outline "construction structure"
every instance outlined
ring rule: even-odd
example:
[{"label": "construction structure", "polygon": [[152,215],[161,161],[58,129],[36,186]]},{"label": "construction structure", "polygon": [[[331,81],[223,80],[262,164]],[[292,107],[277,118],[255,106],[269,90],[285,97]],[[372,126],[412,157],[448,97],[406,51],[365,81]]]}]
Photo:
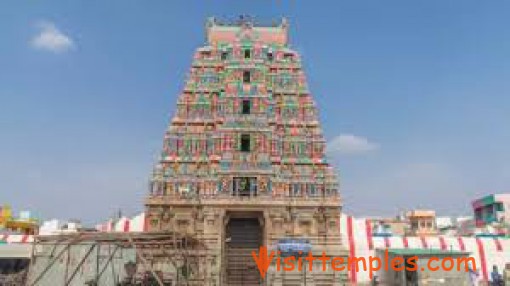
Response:
[{"label": "construction structure", "polygon": [[245,17],[236,22],[224,23],[209,18],[206,27],[206,44],[196,50],[188,79],[177,103],[177,108],[165,134],[161,158],[155,167],[149,194],[145,201],[148,231],[173,231],[192,235],[207,243],[207,247],[213,254],[206,266],[207,285],[344,285],[347,273],[318,270],[312,273],[294,273],[270,271],[262,280],[251,254],[262,246],[272,249],[283,239],[304,239],[311,244],[312,252],[319,256],[324,252],[329,256],[346,256],[339,229],[341,202],[336,174],[325,158],[325,142],[318,116],[318,111],[307,85],[299,54],[290,48],[288,41],[288,24],[285,19],[274,25],[260,25]]},{"label": "construction structure", "polygon": [[4,244],[0,243],[0,285],[5,286],[14,286],[23,285],[26,278],[27,270],[29,264],[31,252],[31,244],[16,244],[12,245]]},{"label": "construction structure", "polygon": [[48,236],[37,236],[34,241],[26,285],[34,286],[61,285],[155,285],[163,286],[170,285],[203,285],[207,283],[199,277],[204,277],[202,268],[208,255],[207,251],[202,243],[192,237],[169,232],[161,233],[95,233],[91,232]]}]

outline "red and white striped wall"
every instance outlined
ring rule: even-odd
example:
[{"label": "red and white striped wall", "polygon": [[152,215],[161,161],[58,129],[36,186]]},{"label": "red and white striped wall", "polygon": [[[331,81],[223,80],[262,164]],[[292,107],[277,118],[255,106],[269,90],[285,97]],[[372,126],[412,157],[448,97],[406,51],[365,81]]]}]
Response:
[{"label": "red and white striped wall", "polygon": [[96,225],[96,230],[103,232],[140,232],[147,231],[147,225],[145,213],[140,213],[140,214],[132,218],[123,217],[116,221],[110,220],[102,224]]},{"label": "red and white striped wall", "polygon": [[29,243],[33,242],[33,236],[31,235],[10,234],[0,234],[0,242],[1,242],[9,244],[25,243]]},{"label": "red and white striped wall", "polygon": [[[96,225],[96,230],[103,232],[140,232],[147,231],[147,226],[144,212],[130,219],[125,217],[124,217],[114,222],[111,220],[106,222],[102,224]],[[33,242],[33,235],[5,234],[0,234],[0,243],[14,244],[17,243],[29,243]]]},{"label": "red and white striped wall", "polygon": [[[481,280],[487,280],[492,270],[492,265],[497,265],[499,269],[504,269],[505,263],[510,262],[510,239],[486,237],[485,238],[467,237],[438,236],[420,237],[403,237],[399,236],[385,237],[374,237],[371,232],[370,221],[367,219],[357,219],[351,216],[343,215],[340,219],[340,229],[344,244],[349,248],[349,256],[364,257],[368,261],[368,256],[375,256],[375,249],[394,248],[427,248],[449,250],[457,250],[469,252],[476,262],[476,265],[479,271]],[[353,269],[349,274],[350,280],[355,283],[370,282],[369,272],[362,269],[357,272]]]}]

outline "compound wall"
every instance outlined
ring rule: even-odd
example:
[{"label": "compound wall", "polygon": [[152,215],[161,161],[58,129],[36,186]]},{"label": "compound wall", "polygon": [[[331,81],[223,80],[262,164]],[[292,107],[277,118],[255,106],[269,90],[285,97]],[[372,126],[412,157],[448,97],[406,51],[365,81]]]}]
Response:
[{"label": "compound wall", "polygon": [[[477,270],[480,272],[479,280],[485,281],[489,278],[493,265],[497,265],[500,272],[504,269],[506,263],[510,263],[510,239],[486,237],[462,237],[440,236],[418,237],[404,237],[400,236],[382,237],[372,236],[371,221],[367,219],[357,219],[351,216],[343,215],[339,220],[343,243],[349,247],[349,257],[364,257],[367,262],[369,256],[376,256],[375,249],[394,248],[412,248],[431,249],[456,250],[469,252],[471,257],[475,258]],[[357,272],[353,268],[349,273],[349,279],[355,283],[365,283],[370,281],[369,272],[361,269]]]}]

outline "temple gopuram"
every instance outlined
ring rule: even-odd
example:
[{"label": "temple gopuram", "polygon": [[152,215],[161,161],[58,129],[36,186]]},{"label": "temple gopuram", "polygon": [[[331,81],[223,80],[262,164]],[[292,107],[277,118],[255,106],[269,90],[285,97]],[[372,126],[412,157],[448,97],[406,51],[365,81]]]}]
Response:
[{"label": "temple gopuram", "polygon": [[299,54],[289,46],[288,24],[285,19],[274,25],[260,25],[249,19],[243,18],[237,22],[223,23],[211,18],[206,23],[206,44],[196,50],[186,83],[179,96],[175,113],[164,135],[163,148],[160,159],[155,166],[149,194],[145,201],[149,231],[169,231],[189,234],[204,242],[207,247],[198,272],[187,271],[188,275],[194,275],[198,285],[276,285],[344,285],[347,273],[335,271],[322,271],[320,261],[313,271],[277,271],[273,262],[264,280],[261,278],[251,253],[263,246],[275,251],[279,244],[286,242],[301,242],[310,246],[314,255],[347,256],[340,237],[339,221],[341,213],[341,200],[336,172],[328,163],[325,156],[326,143],[321,128],[317,107],[309,90]]}]

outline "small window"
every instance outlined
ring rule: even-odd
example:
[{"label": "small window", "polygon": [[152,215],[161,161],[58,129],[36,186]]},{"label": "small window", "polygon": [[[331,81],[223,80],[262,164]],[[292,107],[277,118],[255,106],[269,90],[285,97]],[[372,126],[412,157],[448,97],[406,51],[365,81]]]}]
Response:
[{"label": "small window", "polygon": [[267,54],[267,58],[269,62],[270,60],[272,63],[273,59],[273,53],[271,52]]},{"label": "small window", "polygon": [[293,184],[294,185],[291,185],[292,190],[293,188],[293,195],[295,196],[299,196],[301,194],[300,189],[300,185],[298,184]]},{"label": "small window", "polygon": [[249,71],[244,71],[243,74],[243,82],[246,83],[250,83],[251,80],[251,76]]},{"label": "small window", "polygon": [[222,52],[221,55],[221,60],[227,60],[228,56],[228,52]]},{"label": "small window", "polygon": [[242,134],[241,137],[241,151],[244,152],[250,152],[250,135],[248,134]]},{"label": "small window", "polygon": [[244,51],[244,58],[246,59],[250,59],[251,57],[251,50],[247,49],[245,50]]},{"label": "small window", "polygon": [[242,103],[242,114],[250,114],[251,112],[251,107],[250,100],[243,100]]},{"label": "small window", "polygon": [[496,211],[504,211],[504,208],[503,203],[499,202],[500,203],[496,203]]},{"label": "small window", "polygon": [[211,57],[211,52],[207,51],[203,52],[202,53],[202,58],[205,59],[210,59]]},{"label": "small window", "polygon": [[316,196],[317,194],[317,192],[314,184],[309,184],[310,195],[312,196]]}]

